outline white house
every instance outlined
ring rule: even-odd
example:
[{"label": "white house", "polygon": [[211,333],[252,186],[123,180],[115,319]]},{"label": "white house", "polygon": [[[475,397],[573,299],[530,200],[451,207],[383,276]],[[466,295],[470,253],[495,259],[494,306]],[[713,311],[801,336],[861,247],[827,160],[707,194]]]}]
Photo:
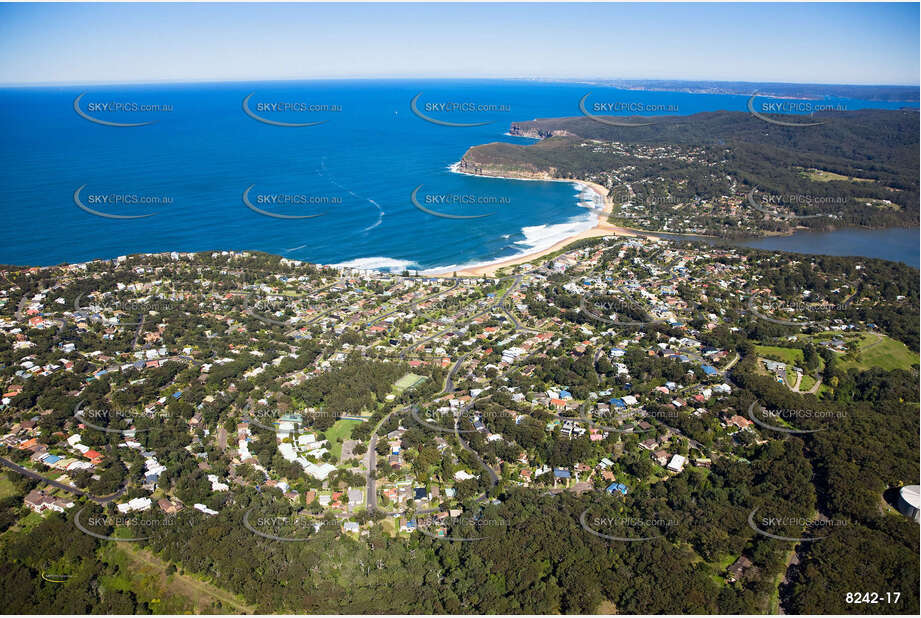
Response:
[{"label": "white house", "polygon": [[144,511],[150,508],[152,502],[150,498],[144,497],[139,497],[128,501],[127,503],[117,504],[117,510],[122,513],[126,513],[134,511]]},{"label": "white house", "polygon": [[666,469],[676,472],[681,472],[686,462],[686,458],[682,455],[674,454]]}]

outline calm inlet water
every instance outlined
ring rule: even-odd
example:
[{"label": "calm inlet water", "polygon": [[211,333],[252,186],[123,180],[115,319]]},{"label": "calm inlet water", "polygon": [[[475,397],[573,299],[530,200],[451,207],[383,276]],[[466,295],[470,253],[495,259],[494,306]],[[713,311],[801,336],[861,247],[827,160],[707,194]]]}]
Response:
[{"label": "calm inlet water", "polygon": [[[667,106],[682,115],[705,111],[747,109],[745,96],[626,91],[574,84],[489,81],[314,81],[308,82],[21,88],[0,90],[0,165],[5,192],[0,264],[45,265],[144,252],[224,250],[260,250],[295,259],[331,264],[344,263],[383,269],[444,269],[499,259],[543,248],[594,223],[587,208],[590,195],[571,183],[512,181],[458,175],[448,169],[470,146],[495,141],[526,144],[529,140],[505,136],[510,122],[541,117],[578,115],[578,100],[591,89],[592,99]],[[417,187],[419,203],[430,209],[462,216],[489,214],[477,219],[443,219],[417,209],[409,198]],[[441,122],[489,124],[460,127],[427,122],[410,112],[410,101],[420,92],[417,107]],[[248,110],[275,123],[322,123],[290,128],[261,122],[245,114],[242,103],[249,95]],[[84,114],[107,122],[152,124],[120,128],[91,122],[75,112],[75,98],[83,94],[76,107]],[[842,100],[849,110],[864,107],[899,107],[903,104]],[[248,188],[250,206],[277,215],[318,217],[295,219],[266,216],[247,206],[241,197]],[[446,112],[440,104],[486,105],[470,111]],[[80,207],[106,214],[146,218],[116,219],[97,216]]]},{"label": "calm inlet water", "polygon": [[919,269],[919,228],[903,228],[878,230],[856,229],[846,229],[827,232],[800,232],[791,236],[766,238],[744,242],[744,246],[762,249],[800,253],[840,256],[863,256],[901,262]]}]

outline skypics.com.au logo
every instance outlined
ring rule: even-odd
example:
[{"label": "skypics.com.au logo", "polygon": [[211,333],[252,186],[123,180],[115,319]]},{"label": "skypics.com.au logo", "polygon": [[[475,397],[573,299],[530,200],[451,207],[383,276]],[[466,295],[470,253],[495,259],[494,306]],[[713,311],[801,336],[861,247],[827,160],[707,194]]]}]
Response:
[{"label": "skypics.com.au logo", "polygon": [[[752,94],[747,103],[748,110],[755,117],[765,122],[780,126],[798,128],[820,126],[826,121],[809,121],[815,112],[845,112],[848,108],[843,104],[817,103],[810,101],[763,101],[756,105],[755,100],[759,93],[757,91]],[[784,115],[788,116],[803,115],[809,119],[803,121],[792,121],[769,117],[765,114]]]},{"label": "skypics.com.au logo", "polygon": [[[788,536],[791,530],[812,531],[846,526],[851,523],[846,520],[819,518],[811,519],[796,515],[769,516],[755,517],[762,507],[757,507],[752,510],[747,519],[749,527],[760,535],[772,539],[790,542],[815,542],[824,539],[828,535],[814,536]],[[776,534],[782,530],[785,534]]]},{"label": "skypics.com.au logo", "polygon": [[410,417],[419,424],[428,429],[444,433],[471,434],[480,432],[475,426],[472,430],[460,428],[467,422],[472,423],[481,422],[485,419],[500,414],[508,417],[507,411],[497,412],[476,411],[471,404],[457,411],[441,410],[429,412],[426,419],[420,418],[418,406],[412,405],[410,409]]},{"label": "skypics.com.au logo", "polygon": [[330,424],[340,419],[346,418],[357,420],[361,419],[353,416],[351,417],[335,411],[326,409],[285,410],[269,405],[247,403],[242,411],[242,420],[265,430],[276,432],[287,425],[293,428],[296,426],[305,431],[313,431],[306,429],[321,419],[329,419]]},{"label": "skypics.com.au logo", "polygon": [[152,297],[142,298],[129,298],[113,297],[108,294],[95,294],[91,295],[81,293],[74,300],[74,312],[78,318],[96,319],[123,326],[137,326],[142,323],[143,316],[149,315],[152,311],[157,314],[177,310],[180,302],[170,299]]},{"label": "skypics.com.au logo", "polygon": [[[106,433],[114,433],[131,437],[138,433],[150,431],[155,428],[145,428],[139,429],[133,428],[134,420],[137,413],[129,410],[109,409],[85,407],[84,401],[80,401],[75,407],[73,417],[86,427]],[[127,429],[116,428],[117,425],[128,425]]]},{"label": "skypics.com.au logo", "polygon": [[[326,214],[325,208],[342,206],[343,201],[341,197],[332,195],[317,195],[301,193],[283,192],[252,192],[256,184],[251,184],[242,192],[242,202],[250,210],[258,214],[268,217],[286,220],[299,220],[316,218]],[[324,209],[320,212],[316,212],[317,209]]]},{"label": "skypics.com.au logo", "polygon": [[[148,118],[158,113],[173,112],[173,104],[155,103],[144,103],[133,100],[99,100],[93,96],[84,102],[83,98],[89,93],[83,92],[73,100],[73,108],[77,115],[88,121],[101,126],[126,128],[147,126],[155,123],[157,120],[144,120],[132,122],[123,122],[115,120],[116,118],[124,120],[137,115]],[[106,115],[111,119],[105,119]]]},{"label": "skypics.com.au logo", "polygon": [[587,107],[586,102],[592,92],[588,92],[580,99],[578,106],[581,113],[588,118],[594,121],[611,126],[632,128],[650,126],[656,123],[622,120],[612,114],[620,114],[627,118],[627,114],[634,117],[649,114],[677,113],[679,108],[675,105],[655,104],[631,101],[595,102],[591,104],[591,110]]},{"label": "skypics.com.au logo", "polygon": [[[446,516],[430,515],[417,518],[416,530],[422,534],[431,538],[442,541],[471,542],[483,540],[486,536],[466,536],[480,533],[489,528],[508,528],[508,522],[501,518],[491,518],[462,516]],[[450,529],[452,534],[447,534]]]},{"label": "skypics.com.au logo", "polygon": [[664,324],[667,320],[663,318],[656,318],[650,315],[646,310],[630,300],[611,295],[597,296],[587,294],[579,297],[579,308],[587,316],[597,321],[612,325],[638,327],[655,324]]},{"label": "skypics.com.au logo", "polygon": [[244,512],[242,522],[244,527],[253,534],[263,538],[283,543],[304,542],[311,540],[313,536],[323,525],[323,521],[311,517],[267,515],[252,515],[256,507],[252,507]]},{"label": "skypics.com.au logo", "polygon": [[505,196],[448,193],[432,194],[426,194],[420,199],[420,192],[423,186],[420,184],[411,192],[410,201],[415,208],[427,214],[440,218],[460,220],[467,219],[478,219],[492,216],[496,212],[479,212],[475,214],[461,214],[445,212],[446,209],[457,208],[467,209],[471,208],[475,209],[489,207],[493,209],[510,205],[511,199]]},{"label": "skypics.com.au logo", "polygon": [[[823,426],[837,419],[846,418],[847,414],[840,410],[802,409],[787,409],[763,408],[755,401],[750,404],[747,413],[749,418],[760,427],[774,431],[792,434],[809,434],[826,430],[827,426],[811,429],[799,429],[792,424],[803,420],[807,422],[819,421]],[[755,408],[763,418],[759,418]]]},{"label": "skypics.com.au logo", "polygon": [[325,115],[342,112],[342,107],[336,104],[320,103],[295,100],[285,100],[281,99],[269,100],[257,98],[253,100],[257,93],[252,92],[242,99],[242,111],[250,118],[264,124],[277,127],[292,128],[300,128],[320,125],[328,122],[329,118],[314,120],[293,122],[294,118],[316,117],[307,115],[321,114]]},{"label": "skypics.com.au logo", "polygon": [[[123,513],[116,515],[105,514],[84,516],[84,512],[88,507],[84,506],[74,515],[73,524],[83,533],[98,539],[119,542],[138,542],[149,540],[156,529],[172,528],[181,524],[176,517],[165,516],[161,517],[146,511],[135,513]],[[185,520],[186,525],[195,525],[193,521]],[[125,531],[120,535],[118,531]],[[131,534],[131,536],[126,536],[122,534]]]},{"label": "skypics.com.au logo", "polygon": [[423,93],[419,92],[410,102],[410,111],[419,118],[431,124],[446,127],[464,128],[484,126],[492,123],[493,120],[470,122],[463,122],[448,120],[438,117],[448,114],[462,114],[465,119],[471,114],[475,115],[502,113],[507,113],[511,111],[511,106],[504,104],[489,103],[464,100],[466,101],[455,100],[420,102]]},{"label": "skypics.com.au logo", "polygon": [[591,509],[587,509],[580,514],[579,522],[582,528],[591,535],[607,540],[619,542],[645,542],[663,538],[666,529],[680,525],[678,519],[654,516],[655,517],[637,517],[615,514],[599,517],[588,517]]},{"label": "skypics.com.au logo", "polygon": [[773,316],[783,314],[800,318],[804,318],[809,314],[824,314],[827,320],[833,313],[847,310],[852,304],[848,301],[833,303],[827,302],[807,303],[799,301],[791,301],[773,300],[765,296],[766,290],[752,290],[747,301],[747,308],[752,314],[761,319],[778,325],[803,327],[815,325],[822,320],[797,319],[793,320]]},{"label": "skypics.com.au logo", "polygon": [[[86,196],[82,195],[88,184],[83,184],[74,191],[73,198],[74,204],[83,211],[96,216],[109,219],[123,220],[142,219],[156,215],[159,211],[149,212],[144,209],[158,206],[171,205],[175,202],[173,197],[165,195],[157,195],[132,192],[87,192]],[[138,214],[121,214],[125,212],[136,213]],[[109,212],[100,209],[109,209]]]},{"label": "skypics.com.au logo", "polygon": [[758,187],[754,187],[748,195],[748,203],[755,210],[763,214],[787,220],[800,219],[806,219],[839,216],[832,213],[826,213],[807,215],[799,215],[781,212],[764,204],[763,202],[777,206],[781,206],[789,209],[796,205],[816,206],[839,205],[846,205],[847,199],[842,197],[822,196],[815,196],[803,194],[775,195],[768,195],[756,199],[755,194]]}]

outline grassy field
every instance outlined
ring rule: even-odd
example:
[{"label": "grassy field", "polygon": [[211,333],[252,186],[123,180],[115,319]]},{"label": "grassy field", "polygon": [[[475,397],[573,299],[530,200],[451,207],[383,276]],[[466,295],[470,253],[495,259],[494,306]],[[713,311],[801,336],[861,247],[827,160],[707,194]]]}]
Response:
[{"label": "grassy field", "polygon": [[41,514],[30,511],[26,516],[18,521],[16,525],[16,530],[23,530],[27,531],[39,525],[44,519],[43,515]]},{"label": "grassy field", "polygon": [[616,605],[611,601],[607,600],[603,600],[595,611],[596,614],[601,615],[617,615],[618,613]]},{"label": "grassy field", "polygon": [[177,572],[167,574],[168,564],[149,552],[125,542],[104,548],[103,553],[105,561],[119,566],[117,575],[105,577],[100,584],[114,589],[133,591],[140,602],[147,602],[154,613],[163,614],[192,613],[201,614],[228,613],[253,613],[255,608],[249,606],[235,595],[190,575],[182,575]]},{"label": "grassy field", "polygon": [[866,198],[862,197],[858,199],[862,203],[866,203],[876,208],[883,210],[892,210],[896,211],[900,210],[900,206],[890,201],[888,202],[884,200],[872,198]]},{"label": "grassy field", "polygon": [[[909,350],[905,344],[880,333],[851,333],[823,332],[808,337],[817,343],[834,337],[840,337],[852,345],[856,342],[857,348],[856,354],[850,353],[839,356],[838,365],[846,370],[853,368],[863,371],[876,367],[889,371],[896,369],[908,370],[914,365],[919,364],[919,354]],[[801,366],[803,359],[803,350],[776,346],[755,345],[756,352],[761,357]],[[799,390],[805,391],[813,386],[814,380],[805,374]],[[807,337],[800,337],[801,341]]]},{"label": "grassy field", "polygon": [[816,379],[805,373],[804,373],[799,389],[802,392],[806,392],[810,390],[816,383]]},{"label": "grassy field", "polygon": [[817,182],[842,181],[871,183],[876,181],[872,179],[845,176],[833,172],[816,169],[807,169],[802,172],[804,176],[810,180]]},{"label": "grassy field", "polygon": [[395,382],[394,387],[398,394],[402,394],[406,390],[414,386],[418,383],[425,379],[425,377],[417,375],[413,373],[408,373]]},{"label": "grassy field", "polygon": [[[856,358],[852,355],[839,355],[839,365],[845,369],[856,368],[863,371],[873,367],[878,367],[885,370],[902,369],[910,369],[912,365],[919,363],[919,354],[909,350],[905,344],[880,333],[872,332],[852,332],[844,333],[833,331],[825,331],[811,335],[798,335],[800,341],[811,340],[817,344],[835,338],[843,339],[849,346],[858,346]],[[801,351],[771,346],[755,346],[760,356],[770,357],[770,352],[775,352],[775,356],[780,357],[784,352],[797,352],[801,358]]]},{"label": "grassy field", "polygon": [[325,433],[326,438],[330,444],[329,449],[333,454],[337,462],[341,456],[342,442],[350,438],[352,429],[362,421],[339,419]]},{"label": "grassy field", "polygon": [[0,474],[0,500],[14,495],[18,495],[14,484],[8,477],[5,471]]},{"label": "grassy field", "polygon": [[803,353],[801,349],[789,348],[774,346],[756,345],[755,348],[757,354],[762,357],[783,362],[788,364],[799,365],[803,362]]},{"label": "grassy field", "polygon": [[878,367],[885,370],[902,369],[910,369],[912,365],[919,363],[919,355],[909,350],[904,343],[894,340],[887,336],[875,333],[862,333],[857,353],[855,358],[850,358],[848,354],[840,358],[839,363],[844,369],[857,368],[861,370],[866,370],[872,367]]},{"label": "grassy field", "polygon": [[715,562],[711,563],[717,571],[721,573],[737,560],[739,556],[734,554],[727,554]]},{"label": "grassy field", "polygon": [[728,554],[715,561],[707,563],[711,568],[710,577],[715,584],[721,587],[726,586],[725,572],[728,567],[735,562],[739,555]]},{"label": "grassy field", "polygon": [[394,536],[397,532],[397,525],[393,518],[388,517],[381,522],[383,532],[389,536]]},{"label": "grassy field", "polygon": [[[772,587],[772,593],[768,603],[768,613],[774,615],[780,614],[780,586],[786,573],[786,568],[775,577]],[[795,553],[795,549],[790,549],[786,555],[785,564],[789,566],[791,560]]]}]

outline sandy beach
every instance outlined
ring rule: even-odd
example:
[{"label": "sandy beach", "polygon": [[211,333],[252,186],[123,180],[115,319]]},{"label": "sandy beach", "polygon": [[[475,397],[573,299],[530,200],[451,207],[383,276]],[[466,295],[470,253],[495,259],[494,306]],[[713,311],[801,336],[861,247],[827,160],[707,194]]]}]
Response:
[{"label": "sandy beach", "polygon": [[[638,234],[631,230],[609,224],[607,220],[613,208],[613,202],[607,198],[607,189],[601,185],[593,182],[582,180],[573,180],[567,182],[577,182],[589,188],[602,198],[604,214],[598,214],[598,222],[591,228],[565,238],[542,250],[526,253],[493,263],[457,270],[457,275],[463,277],[494,276],[497,271],[507,267],[530,262],[541,257],[557,251],[575,241],[587,238],[603,236],[637,236]],[[453,272],[434,274],[434,276],[449,277],[453,276]],[[557,179],[546,178],[546,180],[561,180]]]}]

